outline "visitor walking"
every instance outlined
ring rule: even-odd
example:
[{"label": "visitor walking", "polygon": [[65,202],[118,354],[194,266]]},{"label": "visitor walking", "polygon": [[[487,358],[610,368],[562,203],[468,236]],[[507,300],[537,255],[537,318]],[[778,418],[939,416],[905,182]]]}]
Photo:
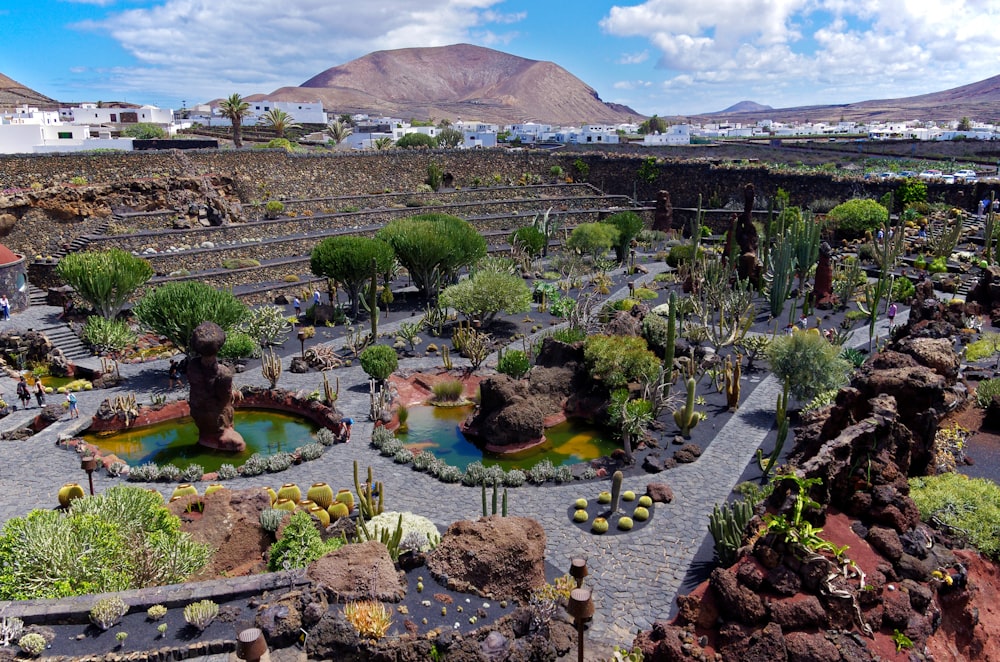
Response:
[{"label": "visitor walking", "polygon": [[17,395],[22,404],[22,408],[28,408],[28,403],[30,402],[31,396],[24,376],[22,374],[17,386]]},{"label": "visitor walking", "polygon": [[318,290],[314,290],[312,302],[313,306],[319,306],[321,302],[321,296]]},{"label": "visitor walking", "polygon": [[897,313],[898,309],[896,303],[893,302],[888,306],[887,313],[888,320],[891,328],[893,327],[894,323],[894,319]]},{"label": "visitor walking", "polygon": [[77,406],[77,400],[75,396],[72,392],[67,392],[66,398],[69,408],[69,416],[71,419],[75,418],[79,418],[79,414]]},{"label": "visitor walking", "polygon": [[45,388],[40,379],[36,379],[35,386],[35,396],[37,403],[40,408],[45,406],[45,399],[46,393]]},{"label": "visitor walking", "polygon": [[299,318],[301,315],[301,301],[296,296],[293,300],[293,306],[296,318]]},{"label": "visitor walking", "polygon": [[169,363],[168,372],[168,388],[173,389],[176,383],[177,388],[182,386],[179,370],[179,366],[176,361],[171,359]]},{"label": "visitor walking", "polygon": [[10,306],[9,301],[5,294],[0,297],[0,314],[3,320],[10,320]]}]

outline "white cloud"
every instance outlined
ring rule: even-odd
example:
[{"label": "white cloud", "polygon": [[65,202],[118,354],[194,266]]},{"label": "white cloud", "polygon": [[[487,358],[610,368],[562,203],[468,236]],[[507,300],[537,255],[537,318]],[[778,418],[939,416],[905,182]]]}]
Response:
[{"label": "white cloud", "polygon": [[649,54],[648,50],[644,50],[636,53],[623,53],[621,57],[617,61],[618,64],[640,64],[644,62],[649,58]]},{"label": "white cloud", "polygon": [[650,81],[640,80],[627,80],[623,81],[617,81],[611,86],[615,89],[626,90],[632,90],[651,87],[654,84]]},{"label": "white cloud", "polygon": [[730,90],[735,99],[757,95],[759,101],[773,105],[794,105],[812,103],[839,103],[891,96],[904,96],[940,90],[996,75],[996,62],[1000,57],[1000,4],[974,0],[869,0],[863,3],[852,0],[717,0],[710,11],[685,0],[650,0],[632,5],[612,7],[599,25],[608,35],[644,39],[660,53],[656,68],[668,71],[662,86],[667,93],[706,85],[716,99],[720,91]]},{"label": "white cloud", "polygon": [[297,85],[328,68],[376,50],[423,46],[440,46],[463,42],[505,43],[509,36],[488,30],[490,24],[506,25],[522,19],[524,15],[499,13],[490,9],[502,0],[442,0],[431,6],[400,0],[349,3],[337,0],[167,0],[155,6],[113,13],[103,20],[80,23],[79,28],[107,32],[142,63],[138,68],[108,70],[104,84],[111,89],[152,90],[168,95],[207,99],[239,93],[269,92],[280,86]]}]

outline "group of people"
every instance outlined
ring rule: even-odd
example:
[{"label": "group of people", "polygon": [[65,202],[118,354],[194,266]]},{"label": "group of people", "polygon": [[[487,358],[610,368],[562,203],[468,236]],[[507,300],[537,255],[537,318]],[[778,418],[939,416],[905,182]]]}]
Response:
[{"label": "group of people", "polygon": [[[31,400],[32,394],[32,390],[27,383],[25,376],[21,375],[16,388],[18,398],[21,402],[23,408],[27,409]],[[36,379],[33,391],[38,407],[43,407],[46,402],[46,392],[45,387],[40,379]],[[76,396],[71,392],[67,391],[66,395],[69,417],[78,419],[79,415]]]},{"label": "group of people", "polygon": [[[296,318],[301,317],[302,313],[302,305],[301,301],[298,297],[294,297],[292,303]],[[314,307],[321,304],[321,296],[319,291],[315,290],[312,295],[312,306]]]}]

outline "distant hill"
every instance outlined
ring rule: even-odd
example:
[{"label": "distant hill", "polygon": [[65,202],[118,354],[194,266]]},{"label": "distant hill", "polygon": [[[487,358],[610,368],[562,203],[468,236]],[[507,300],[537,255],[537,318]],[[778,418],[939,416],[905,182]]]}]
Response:
[{"label": "distant hill", "polygon": [[53,108],[58,106],[58,102],[27,87],[0,73],[0,108],[8,108],[12,109],[19,105],[26,104],[37,107]]},{"label": "distant hill", "polygon": [[692,120],[718,121],[722,116],[735,121],[755,121],[761,119],[771,119],[784,122],[805,121],[890,121],[895,120],[948,121],[968,117],[982,121],[1000,121],[1000,75],[977,82],[934,93],[895,99],[869,100],[850,104],[806,106],[774,109],[766,106],[759,108],[744,108],[744,104],[754,102],[741,102],[723,111],[687,117]]},{"label": "distant hill", "polygon": [[499,51],[467,44],[458,44],[444,47],[412,48],[375,52],[320,73],[296,87],[283,87],[270,94],[250,96],[248,100],[268,99],[294,101],[322,100],[326,109],[337,112],[384,114],[405,119],[462,119],[502,123],[533,121],[560,124],[581,124],[587,122],[616,123],[641,120],[645,117],[628,107],[603,102],[593,89],[555,63],[527,59]]},{"label": "distant hill", "polygon": [[718,112],[725,113],[753,112],[760,111],[769,111],[774,109],[770,106],[761,104],[748,100],[744,100]]}]

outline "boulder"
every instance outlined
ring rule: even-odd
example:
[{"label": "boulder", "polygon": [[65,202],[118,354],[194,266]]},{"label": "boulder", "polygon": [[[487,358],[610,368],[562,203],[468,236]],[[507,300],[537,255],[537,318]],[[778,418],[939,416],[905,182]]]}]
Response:
[{"label": "boulder", "polygon": [[450,526],[438,546],[427,555],[427,568],[432,575],[453,589],[495,599],[513,598],[526,601],[533,591],[546,583],[545,577],[544,558],[546,538],[544,530],[538,522],[529,518],[492,516],[473,521],[457,521]]},{"label": "boulder", "polygon": [[[787,659],[799,662],[840,662],[842,658],[840,652],[836,644],[828,640],[824,633],[790,632],[785,635],[784,639],[787,655]],[[860,659],[858,658],[843,658],[844,659]]]},{"label": "boulder", "polygon": [[396,568],[385,545],[377,541],[368,541],[363,543],[346,545],[325,555],[308,566],[306,570],[307,578],[324,587],[330,600],[338,602],[366,599],[394,602],[401,600],[405,594],[405,582]]},{"label": "boulder", "polygon": [[719,604],[720,612],[726,617],[739,623],[750,625],[760,622],[766,617],[766,611],[761,597],[756,593],[747,587],[740,585],[735,575],[723,568],[716,568],[711,574],[709,583]]},{"label": "boulder", "polygon": [[666,483],[661,483],[657,482],[647,484],[646,495],[652,499],[654,503],[671,503],[674,497],[672,490]]}]

